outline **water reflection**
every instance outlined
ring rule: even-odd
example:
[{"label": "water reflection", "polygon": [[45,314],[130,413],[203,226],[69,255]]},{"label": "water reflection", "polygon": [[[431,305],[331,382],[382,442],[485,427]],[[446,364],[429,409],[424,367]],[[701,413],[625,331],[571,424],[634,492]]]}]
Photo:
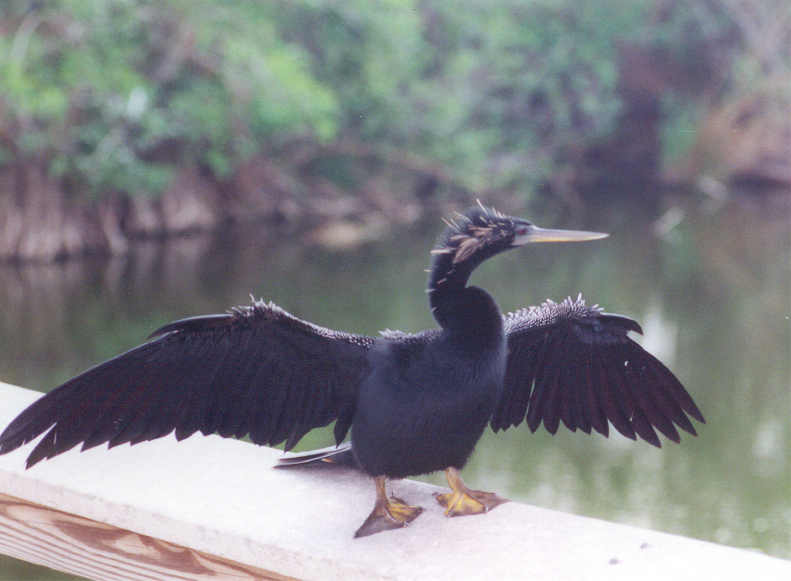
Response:
[{"label": "water reflection", "polygon": [[[661,450],[614,435],[607,439],[563,432],[553,437],[541,431],[531,435],[525,427],[484,436],[464,476],[470,483],[529,503],[763,551],[791,558],[791,436],[789,346],[789,234],[787,206],[732,203],[709,213],[690,203],[677,206],[683,217],[661,237],[651,235],[652,224],[618,208],[592,217],[587,224],[545,224],[609,231],[612,237],[595,243],[526,248],[486,262],[472,281],[487,288],[507,311],[580,292],[591,301],[641,321],[646,332],[644,345],[672,367],[697,401],[708,421],[697,438],[683,436],[680,447],[668,442]],[[50,266],[0,268],[1,379],[43,391],[85,368],[140,342],[154,328],[176,318],[218,311],[247,302],[249,294],[274,301],[296,315],[328,327],[368,334],[387,327],[411,331],[433,326],[423,290],[428,251],[440,226],[432,224],[425,233],[407,232],[351,252],[337,253],[310,247],[289,233],[256,231],[227,232],[213,239],[186,239],[140,246],[127,259],[95,260]],[[327,430],[309,434],[300,448],[327,445],[332,437]],[[442,475],[427,479],[442,484]]]}]

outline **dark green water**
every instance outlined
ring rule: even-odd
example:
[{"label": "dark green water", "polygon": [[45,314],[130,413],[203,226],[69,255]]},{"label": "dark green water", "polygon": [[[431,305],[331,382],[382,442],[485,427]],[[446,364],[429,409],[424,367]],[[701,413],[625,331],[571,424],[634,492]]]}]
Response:
[{"label": "dark green water", "polygon": [[[658,222],[615,207],[581,222],[534,219],[541,225],[610,231],[609,239],[574,245],[538,245],[499,256],[478,269],[472,282],[492,292],[505,311],[581,292],[590,302],[637,319],[645,329],[644,345],[677,373],[708,419],[696,438],[683,436],[681,446],[666,441],[661,450],[614,435],[608,439],[561,431],[555,436],[520,428],[485,435],[464,475],[470,485],[527,503],[761,551],[791,559],[791,423],[789,215],[786,203],[730,203],[716,209],[687,201],[663,224],[677,224],[657,236]],[[428,251],[442,225],[437,221],[354,251],[341,253],[318,249],[293,236],[246,232],[209,239],[186,239],[140,246],[129,258],[45,266],[0,268],[0,380],[44,391],[86,368],[139,343],[155,328],[176,318],[226,310],[230,306],[247,303],[249,294],[276,302],[293,314],[326,327],[370,334],[385,328],[413,331],[432,326],[424,291]],[[47,573],[11,562],[0,578],[41,579]],[[308,434],[299,449],[328,445],[332,439],[327,430]],[[442,485],[442,474],[427,479]]]}]

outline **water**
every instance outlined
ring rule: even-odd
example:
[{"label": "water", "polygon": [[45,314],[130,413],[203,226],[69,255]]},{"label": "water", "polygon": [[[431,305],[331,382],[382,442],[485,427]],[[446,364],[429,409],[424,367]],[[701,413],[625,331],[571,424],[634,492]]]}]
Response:
[{"label": "water", "polygon": [[[713,208],[686,200],[661,221],[640,218],[631,210],[615,207],[591,216],[584,222],[535,221],[541,225],[609,231],[609,239],[572,245],[537,245],[501,255],[481,266],[471,281],[493,293],[505,311],[582,292],[589,301],[638,320],[645,330],[644,345],[674,370],[708,419],[696,438],[683,434],[681,446],[665,441],[661,450],[611,434],[609,439],[561,430],[553,437],[541,429],[534,435],[525,427],[485,435],[463,475],[471,486],[535,505],[660,530],[791,558],[791,421],[789,217],[786,203],[743,201]],[[428,251],[441,225],[432,223],[343,254],[313,247],[294,234],[257,231],[226,233],[213,239],[185,239],[141,245],[127,258],[19,268],[7,266],[0,269],[0,380],[45,391],[80,371],[142,341],[156,327],[177,318],[225,310],[230,306],[249,303],[249,294],[274,301],[297,316],[330,328],[369,334],[385,328],[414,331],[433,326],[424,291]],[[328,429],[309,434],[297,449],[328,445],[333,440]],[[443,485],[441,473],[425,479]]]}]

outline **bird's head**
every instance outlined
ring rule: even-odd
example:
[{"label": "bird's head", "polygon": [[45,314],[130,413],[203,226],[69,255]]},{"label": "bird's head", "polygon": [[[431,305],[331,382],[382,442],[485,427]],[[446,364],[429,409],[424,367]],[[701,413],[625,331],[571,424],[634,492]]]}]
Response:
[{"label": "bird's head", "polygon": [[500,252],[530,243],[543,242],[583,241],[606,237],[608,234],[582,231],[547,229],[541,228],[522,218],[506,216],[494,209],[479,205],[458,216],[455,220],[450,221],[444,233],[431,253],[447,264],[448,268],[453,269],[458,265],[470,263],[473,268],[488,258]]},{"label": "bird's head", "polygon": [[487,259],[501,252],[530,243],[592,240],[608,236],[600,233],[539,228],[527,220],[508,216],[479,204],[448,222],[448,226],[431,252],[433,256],[427,290],[432,311],[440,324],[445,328],[454,314],[445,311],[453,306],[447,299],[452,296],[458,297],[467,287],[467,282],[474,269]]}]

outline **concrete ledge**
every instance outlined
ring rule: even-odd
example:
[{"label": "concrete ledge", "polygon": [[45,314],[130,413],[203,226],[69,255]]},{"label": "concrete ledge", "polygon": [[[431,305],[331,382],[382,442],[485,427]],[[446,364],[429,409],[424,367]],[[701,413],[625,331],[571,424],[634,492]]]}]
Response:
[{"label": "concrete ledge", "polygon": [[[186,548],[211,558],[216,557],[237,573],[218,578],[381,579],[491,579],[572,580],[763,579],[791,580],[791,562],[752,552],[509,502],[484,516],[447,519],[431,496],[437,487],[406,480],[392,483],[390,488],[399,496],[428,510],[407,528],[356,540],[351,537],[373,507],[374,491],[369,478],[344,469],[284,471],[271,469],[282,452],[232,440],[196,436],[180,443],[171,437],[132,447],[95,448],[84,453],[73,451],[24,471],[24,464],[30,445],[0,458],[0,494]],[[0,428],[41,394],[21,388],[0,384]],[[0,536],[7,542],[20,532],[0,520]],[[94,578],[134,578],[125,574],[95,574]],[[164,574],[152,578],[186,578]]]}]

